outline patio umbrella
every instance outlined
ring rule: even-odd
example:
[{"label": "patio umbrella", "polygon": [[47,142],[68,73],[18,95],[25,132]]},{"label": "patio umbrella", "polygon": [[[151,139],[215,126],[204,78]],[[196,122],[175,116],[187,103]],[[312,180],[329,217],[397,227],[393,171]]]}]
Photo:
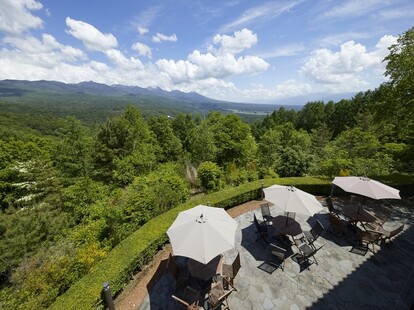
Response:
[{"label": "patio umbrella", "polygon": [[314,196],[306,192],[291,186],[274,185],[264,189],[263,190],[265,194],[265,199],[279,207],[283,208],[285,212],[293,212],[307,215],[312,216],[316,213],[320,211],[324,210],[322,206]]},{"label": "patio umbrella", "polygon": [[363,196],[375,199],[401,199],[399,194],[399,190],[393,188],[375,180],[364,177],[347,176],[349,177],[335,177],[332,183],[343,189],[346,192],[358,194]]},{"label": "patio umbrella", "polygon": [[189,257],[204,264],[206,264],[218,255],[235,247],[235,235],[237,227],[237,223],[224,209],[220,208],[211,207],[200,205],[195,207],[179,213],[176,219],[166,232],[172,245],[174,255]]}]

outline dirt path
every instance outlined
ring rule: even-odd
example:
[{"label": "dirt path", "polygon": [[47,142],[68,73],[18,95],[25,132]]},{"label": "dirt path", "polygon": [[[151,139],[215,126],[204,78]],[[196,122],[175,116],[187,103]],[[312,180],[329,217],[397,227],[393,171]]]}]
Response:
[{"label": "dirt path", "polygon": [[[152,288],[162,275],[164,268],[159,265],[166,262],[171,251],[171,245],[167,243],[164,248],[155,255],[153,260],[139,273],[135,275],[133,279],[124,289],[116,299],[115,302],[116,309],[121,310],[133,310],[138,309],[141,303],[148,293],[148,290]],[[233,218],[245,213],[259,208],[261,201],[254,200],[235,207],[227,211]]]}]

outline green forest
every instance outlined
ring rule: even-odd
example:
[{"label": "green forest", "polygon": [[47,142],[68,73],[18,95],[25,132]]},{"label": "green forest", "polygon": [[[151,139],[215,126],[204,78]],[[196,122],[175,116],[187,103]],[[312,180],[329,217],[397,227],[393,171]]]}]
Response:
[{"label": "green forest", "polygon": [[331,177],[341,175],[380,176],[394,174],[413,174],[414,159],[414,27],[400,35],[396,44],[390,47],[385,74],[389,80],[375,89],[356,94],[352,99],[335,102],[310,101],[299,111],[281,108],[264,117],[247,120],[237,115],[214,112],[204,115],[181,113],[171,117],[162,114],[144,113],[131,103],[122,112],[109,114],[107,120],[97,124],[82,121],[82,117],[58,117],[49,115],[45,108],[44,114],[29,114],[22,110],[2,112],[0,118],[0,307],[6,309],[44,309],[108,254],[113,247],[152,218],[186,201],[191,197],[256,180],[270,177],[311,176]]}]

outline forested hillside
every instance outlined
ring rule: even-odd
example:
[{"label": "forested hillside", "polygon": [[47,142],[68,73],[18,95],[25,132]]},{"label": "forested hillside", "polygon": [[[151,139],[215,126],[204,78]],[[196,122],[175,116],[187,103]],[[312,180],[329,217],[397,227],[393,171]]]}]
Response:
[{"label": "forested hillside", "polygon": [[[87,125],[92,125],[103,122],[109,117],[121,113],[127,105],[132,105],[138,108],[144,116],[159,115],[169,115],[173,116],[179,113],[188,113],[194,115],[204,115],[212,111],[220,111],[226,114],[240,114],[244,119],[250,121],[269,113],[281,106],[268,104],[257,104],[239,103],[214,100],[195,93],[185,93],[178,91],[165,91],[158,88],[145,88],[117,85],[108,85],[91,82],[85,82],[74,84],[69,84],[53,81],[34,81],[4,80],[0,83],[0,108],[2,112],[9,113],[40,115],[51,118],[73,116],[77,118]],[[298,110],[300,106],[290,104],[290,108]]]},{"label": "forested hillside", "polygon": [[[69,288],[71,284],[84,275],[118,243],[153,217],[187,200],[190,196],[204,193],[262,178],[278,176],[315,176],[358,175],[375,176],[396,173],[413,173],[414,161],[414,27],[399,37],[398,43],[391,47],[385,74],[391,79],[376,89],[355,95],[352,99],[335,102],[310,101],[299,111],[280,108],[250,124],[234,114],[224,114],[217,111],[206,114],[182,113],[169,117],[164,113],[145,113],[131,104],[102,121],[97,116],[95,124],[86,120],[94,115],[78,118],[70,115],[70,108],[59,110],[59,116],[47,105],[37,112],[14,109],[12,103],[0,114],[0,301],[0,309],[39,309],[47,307],[55,298]],[[99,107],[111,108],[111,101],[101,102],[95,100],[96,115],[100,114]]]}]

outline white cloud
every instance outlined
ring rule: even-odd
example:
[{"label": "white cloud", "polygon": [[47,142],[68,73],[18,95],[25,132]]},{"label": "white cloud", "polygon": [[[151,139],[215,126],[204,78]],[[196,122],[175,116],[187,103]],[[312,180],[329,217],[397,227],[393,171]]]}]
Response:
[{"label": "white cloud", "polygon": [[343,33],[338,33],[331,35],[325,36],[319,39],[317,43],[319,46],[326,47],[333,46],[337,46],[351,40],[367,39],[372,35],[366,32],[341,32]]},{"label": "white cloud", "polygon": [[151,58],[152,54],[152,51],[150,47],[145,44],[138,42],[137,42],[132,45],[132,49],[136,51],[142,56],[146,56],[150,58]]},{"label": "white cloud", "polygon": [[342,2],[341,4],[334,7],[330,10],[326,11],[321,17],[326,18],[342,18],[350,16],[353,17],[358,16],[365,15],[378,9],[386,5],[388,1],[380,0],[366,0],[362,1],[358,0],[350,0],[352,1]]},{"label": "white cloud", "polygon": [[158,33],[152,37],[152,41],[157,43],[161,43],[163,41],[177,42],[177,38],[175,34],[169,36],[161,33]]},{"label": "white cloud", "polygon": [[345,91],[349,90],[353,91],[358,90],[365,86],[369,85],[371,81],[368,73],[377,70],[384,70],[383,58],[388,54],[388,46],[396,42],[396,38],[392,36],[383,36],[375,47],[375,51],[368,52],[366,47],[353,41],[349,41],[341,45],[339,51],[335,52],[326,48],[313,51],[310,57],[302,67],[301,72],[318,83],[323,84],[330,89]]},{"label": "white cloud", "polygon": [[186,61],[180,60],[178,61],[162,59],[158,60],[156,64],[160,70],[166,74],[172,79],[173,83],[180,83],[192,80],[195,82],[209,78],[225,78],[233,75],[246,74],[255,74],[263,71],[267,69],[269,64],[259,57],[253,56],[248,56],[240,57],[236,59],[233,55],[228,53],[216,56],[211,53],[202,54],[200,51],[196,50],[191,53]]},{"label": "white cloud", "polygon": [[110,49],[106,51],[105,52],[105,53],[109,60],[114,64],[118,66],[124,70],[130,70],[143,69],[143,65],[139,59],[132,57],[128,58],[123,55],[121,51],[114,49]]},{"label": "white cloud", "polygon": [[227,53],[236,54],[241,52],[251,47],[257,43],[257,35],[250,30],[245,28],[240,31],[235,31],[234,36],[222,35],[216,34],[213,39],[213,43],[221,45],[220,52]]},{"label": "white cloud", "polygon": [[0,31],[10,34],[18,35],[31,28],[41,28],[43,24],[42,20],[38,17],[31,14],[31,11],[36,10],[42,9],[42,4],[34,0],[2,0],[0,3]]},{"label": "white cloud", "polygon": [[163,41],[177,42],[177,35],[176,37],[175,33],[169,36],[165,34],[160,33],[156,32],[158,33],[156,35],[152,37],[152,41],[157,43],[161,43]]},{"label": "white cloud", "polygon": [[142,11],[132,19],[129,23],[132,27],[134,31],[138,31],[141,35],[143,35],[149,31],[148,27],[155,21],[159,20],[160,18],[159,14],[163,11],[163,7],[164,6],[161,5],[157,6],[153,6],[143,11]]},{"label": "white cloud", "polygon": [[246,11],[240,16],[233,21],[221,27],[220,32],[225,32],[251,24],[266,21],[275,18],[281,14],[290,10],[303,1],[292,1],[283,3],[270,1],[264,4],[250,9]]},{"label": "white cloud", "polygon": [[93,26],[85,22],[72,19],[68,16],[66,19],[66,25],[70,28],[65,31],[69,34],[82,41],[85,46],[88,50],[95,51],[105,51],[109,49],[113,48],[117,46],[117,39],[110,33],[105,34],[101,32]]},{"label": "white cloud", "polygon": [[311,84],[299,82],[293,79],[292,80],[288,80],[276,85],[274,92],[274,97],[277,98],[286,98],[298,96],[307,94],[311,93],[312,89],[313,88],[309,85]]},{"label": "white cloud", "polygon": [[195,91],[206,96],[215,98],[220,100],[248,102],[263,102],[265,103],[287,98],[304,95],[311,93],[312,89],[311,85],[293,80],[288,80],[281,83],[270,88],[265,88],[259,84],[254,84],[251,88],[241,89],[237,88],[233,83],[223,84],[217,82],[223,80],[218,80],[211,85],[207,84],[201,84],[204,88],[200,87]]},{"label": "white cloud", "polygon": [[140,35],[143,35],[149,32],[149,29],[144,27],[138,26],[138,27],[137,29]]},{"label": "white cloud", "polygon": [[268,51],[262,52],[257,55],[258,56],[265,59],[283,57],[288,56],[292,56],[296,55],[305,50],[304,46],[301,44],[295,44],[293,45],[289,45],[281,47],[278,47]]},{"label": "white cloud", "polygon": [[414,11],[413,7],[407,7],[403,8],[399,8],[391,9],[387,9],[380,12],[379,11],[378,18],[388,20],[414,17]]},{"label": "white cloud", "polygon": [[2,41],[10,47],[10,49],[3,49],[0,55],[12,59],[17,62],[34,65],[45,68],[50,68],[58,65],[62,62],[74,62],[78,60],[83,60],[87,59],[86,55],[80,50],[67,45],[59,44],[54,37],[48,34],[42,34],[42,41],[32,36],[10,37],[5,37]]}]

